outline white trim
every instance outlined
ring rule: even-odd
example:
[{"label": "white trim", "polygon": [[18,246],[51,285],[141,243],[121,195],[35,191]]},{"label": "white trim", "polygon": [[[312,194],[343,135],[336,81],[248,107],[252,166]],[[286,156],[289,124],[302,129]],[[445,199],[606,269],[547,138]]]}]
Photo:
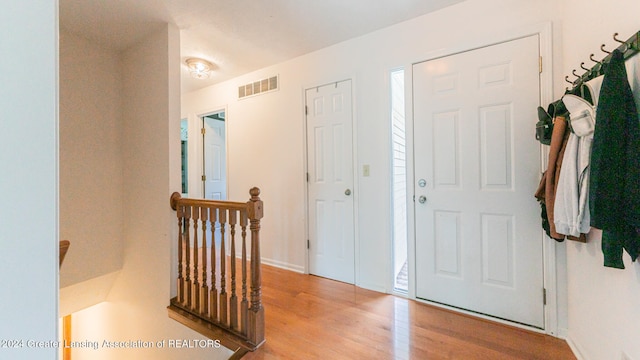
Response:
[{"label": "white trim", "polygon": [[286,270],[302,274],[306,274],[305,269],[303,266],[298,265],[285,262],[268,258],[263,257],[262,256],[261,261],[263,264]]},{"label": "white trim", "polygon": [[[199,194],[201,198],[205,199],[204,188],[204,182],[202,181],[203,163],[204,162],[203,155],[204,140],[200,130],[203,126],[203,118],[209,115],[224,112],[225,116],[225,159],[226,195],[227,199],[222,200],[228,200],[230,192],[229,185],[231,183],[229,179],[229,146],[228,105],[223,105],[221,106],[208,108],[212,110],[200,111],[189,116],[190,121],[188,121],[188,134],[190,137],[195,134],[195,137],[199,140],[195,141],[196,153],[195,157],[197,161],[194,171],[197,170],[200,175],[195,177],[198,184]],[[188,160],[189,170],[188,168],[189,177],[191,177],[191,170],[190,170],[191,161]],[[190,124],[194,124],[193,129],[192,133]],[[194,197],[192,192],[190,198]]]},{"label": "white trim", "polygon": [[359,215],[360,202],[359,197],[360,181],[359,170],[360,166],[358,152],[358,130],[357,102],[356,95],[357,85],[356,76],[352,76],[348,79],[351,83],[351,101],[352,131],[352,166],[354,207],[353,209],[354,243],[354,285],[364,287],[367,285],[361,283],[360,270],[360,250]]},{"label": "white trim", "polygon": [[[555,241],[543,235],[544,286],[547,293],[547,302],[545,308],[545,329],[547,334],[555,336],[559,336],[558,322],[558,304],[557,261]],[[539,49],[542,60],[542,71],[540,75],[540,104],[546,104],[553,101],[553,56],[552,25],[550,21],[537,26],[537,31],[539,38]],[[545,151],[541,151],[541,165],[540,174],[544,167]]]},{"label": "white trim", "polygon": [[[423,58],[412,62],[411,66],[405,68],[406,72],[405,87],[409,87],[405,101],[406,112],[407,124],[407,147],[411,146],[412,150],[407,152],[407,163],[412,164],[411,169],[407,169],[407,183],[408,223],[409,223],[408,236],[410,240],[409,249],[411,254],[409,262],[409,298],[417,300],[415,292],[415,247],[415,211],[413,199],[415,192],[413,181],[414,173],[415,159],[413,138],[414,134],[413,123],[415,121],[413,111],[413,65],[424,62],[456,54],[490,46],[531,36],[538,36],[539,42],[539,52],[543,59],[544,66],[540,78],[540,104],[551,102],[553,98],[552,22],[545,22],[506,31],[488,37],[483,40],[473,40],[465,44],[457,44],[450,47],[433,51]],[[557,336],[558,332],[557,278],[555,242],[545,237],[540,239],[543,243],[543,285],[547,291],[547,303],[544,309],[544,332],[550,335]],[[485,317],[472,312],[468,312],[473,316]],[[504,322],[514,326],[519,324],[506,321]],[[467,313],[456,308],[451,308],[452,310]],[[486,317],[494,321],[499,321],[497,319]],[[532,114],[535,114],[535,109],[531,109]],[[541,150],[541,158],[545,152]],[[543,163],[541,159],[541,167]]]},{"label": "white trim", "polygon": [[303,86],[300,93],[302,106],[300,110],[301,111],[302,127],[302,152],[304,153],[302,164],[301,178],[303,185],[302,187],[304,191],[303,195],[303,206],[304,212],[303,216],[304,238],[302,239],[303,243],[304,255],[303,257],[304,261],[304,265],[303,274],[310,274],[309,269],[309,253],[308,242],[310,241],[309,236],[309,227],[308,214],[309,210],[308,193],[308,182],[307,178],[308,168],[308,157],[307,134],[307,122],[306,115],[307,117],[306,90],[309,87]]},{"label": "white trim", "polygon": [[[421,58],[410,62],[412,65],[445,57],[482,48],[536,35],[540,36],[541,42],[551,42],[552,22],[544,22],[512,29],[504,30],[489,36],[482,40],[476,39],[461,44],[459,43],[448,48],[443,48],[429,52]],[[553,48],[551,44],[540,44],[541,51],[550,56]],[[552,93],[552,88],[547,90]],[[551,77],[548,84],[551,85]]]},{"label": "white trim", "polygon": [[188,156],[187,161],[188,183],[188,188],[187,197],[196,197],[202,194],[202,183],[199,179],[202,174],[197,164],[202,164],[202,150],[198,151],[198,149],[202,147],[201,140],[193,140],[198,137],[201,120],[200,121],[200,125],[198,125],[198,116],[195,114],[189,114],[186,116],[187,124],[187,132],[188,136],[187,141]]},{"label": "white trim", "polygon": [[558,338],[567,340],[568,338],[568,330],[567,328],[559,327],[558,330],[558,332],[556,336]]},{"label": "white trim", "polygon": [[413,98],[413,64],[407,64],[405,67],[405,116],[406,146],[407,148],[406,155],[407,169],[407,242],[408,240],[407,249],[408,254],[407,258],[408,266],[408,288],[407,297],[416,300],[416,266],[415,268],[416,259],[415,208],[414,204],[415,194],[414,174],[415,162],[414,127]]},{"label": "white trim", "polygon": [[394,207],[394,182],[393,177],[394,173],[393,147],[393,96],[391,74],[395,71],[403,70],[403,67],[393,67],[387,69],[385,76],[384,85],[387,94],[385,106],[387,110],[386,121],[388,121],[387,128],[389,130],[387,140],[387,152],[391,154],[388,164],[389,184],[388,192],[389,196],[389,216],[388,220],[390,225],[388,230],[387,239],[387,251],[390,256],[385,260],[389,265],[387,271],[385,271],[386,277],[384,282],[385,286],[385,293],[396,294],[395,285],[395,257],[394,220],[395,216]]},{"label": "white trim", "polygon": [[[558,322],[558,295],[557,270],[556,241],[548,237],[541,230],[543,245],[544,279],[543,283],[547,293],[545,311],[545,327],[546,333],[558,337],[559,335]],[[539,25],[538,35],[539,37],[539,51],[542,58],[542,71],[540,75],[540,105],[547,104],[553,101],[553,85],[552,24],[549,22]],[[540,175],[546,167],[547,151],[544,146],[540,145]]]},{"label": "white trim", "polygon": [[579,345],[575,342],[571,336],[567,336],[566,341],[573,353],[577,360],[588,360],[588,358],[583,355],[585,353]]},{"label": "white trim", "polygon": [[546,290],[546,303],[544,315],[544,321],[546,333],[554,336],[558,336],[558,306],[557,273],[557,262],[555,246],[555,240],[548,237],[541,230],[541,234],[543,241],[543,285]]}]

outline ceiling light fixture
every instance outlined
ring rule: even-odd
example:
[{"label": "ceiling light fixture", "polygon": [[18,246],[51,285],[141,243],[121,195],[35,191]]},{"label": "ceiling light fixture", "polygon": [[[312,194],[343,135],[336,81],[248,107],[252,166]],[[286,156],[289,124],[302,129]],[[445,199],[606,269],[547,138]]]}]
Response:
[{"label": "ceiling light fixture", "polygon": [[205,79],[209,78],[211,69],[212,69],[213,65],[209,62],[205,60],[197,58],[190,58],[185,61],[189,69],[191,76],[197,79]]}]

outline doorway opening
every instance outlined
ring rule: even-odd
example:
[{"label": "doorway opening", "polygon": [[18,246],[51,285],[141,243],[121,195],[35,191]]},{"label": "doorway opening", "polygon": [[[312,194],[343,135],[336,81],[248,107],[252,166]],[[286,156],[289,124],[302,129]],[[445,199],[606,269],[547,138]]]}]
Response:
[{"label": "doorway opening", "polygon": [[181,134],[181,185],[182,183],[181,190],[183,196],[186,196],[188,192],[188,119],[182,119],[180,124]]},{"label": "doorway opening", "polygon": [[214,200],[227,200],[226,153],[225,111],[221,110],[202,117],[202,129],[201,131],[203,139],[202,156],[203,160],[202,167],[202,178],[203,198]]},{"label": "doorway opening", "polygon": [[406,147],[405,110],[405,94],[404,81],[405,73],[404,69],[397,69],[390,72],[391,98],[392,157],[392,186],[393,246],[393,290],[400,292],[408,293],[408,266],[407,261],[408,257],[407,240],[407,180]]}]

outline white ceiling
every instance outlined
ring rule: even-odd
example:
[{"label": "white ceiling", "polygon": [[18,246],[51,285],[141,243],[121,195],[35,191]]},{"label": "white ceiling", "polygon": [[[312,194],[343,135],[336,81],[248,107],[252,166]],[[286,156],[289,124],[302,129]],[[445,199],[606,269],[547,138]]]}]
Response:
[{"label": "white ceiling", "polygon": [[[124,50],[167,22],[176,24],[181,34],[182,92],[192,91],[356,37],[457,3],[464,0],[60,0],[60,24],[64,29],[116,50]],[[213,63],[215,71],[210,79],[200,80],[190,78],[183,61],[190,57],[201,57]]]}]

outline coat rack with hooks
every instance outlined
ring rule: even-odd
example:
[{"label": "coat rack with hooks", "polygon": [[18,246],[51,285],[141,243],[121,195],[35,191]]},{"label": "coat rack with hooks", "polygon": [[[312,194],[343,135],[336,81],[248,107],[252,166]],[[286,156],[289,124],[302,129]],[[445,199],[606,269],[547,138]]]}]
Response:
[{"label": "coat rack with hooks", "polygon": [[[595,63],[590,69],[584,66],[586,62],[581,62],[580,68],[587,71],[581,75],[578,74],[576,69],[572,70],[572,74],[577,78],[571,82],[569,76],[565,76],[565,81],[573,85],[572,90],[577,88],[585,82],[590,80],[602,74],[603,69],[610,60],[613,52],[606,49],[606,44],[602,44],[599,49],[607,55],[601,60],[594,59],[595,54],[590,54],[590,60]],[[625,60],[640,52],[640,31],[639,31],[625,41],[618,39],[619,34],[617,32],[613,34],[613,40],[620,44],[617,49],[624,54],[624,58]]]}]

